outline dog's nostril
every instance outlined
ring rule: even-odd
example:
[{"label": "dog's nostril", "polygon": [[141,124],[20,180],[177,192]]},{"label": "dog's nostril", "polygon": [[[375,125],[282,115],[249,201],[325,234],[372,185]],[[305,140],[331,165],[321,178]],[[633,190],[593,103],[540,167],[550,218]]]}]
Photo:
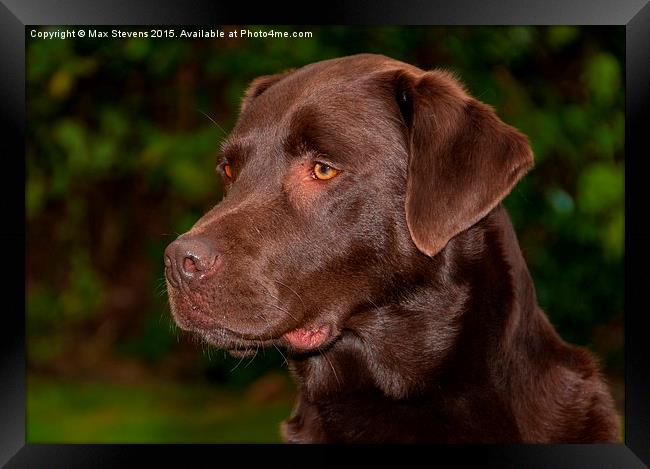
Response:
[{"label": "dog's nostril", "polygon": [[199,270],[196,263],[192,257],[185,257],[183,261],[183,270],[188,273],[193,273]]},{"label": "dog's nostril", "polygon": [[217,261],[220,257],[218,253],[211,242],[207,239],[195,236],[189,237],[185,236],[173,242],[167,247],[164,258],[165,265],[174,276],[180,281],[187,281],[200,280],[205,278],[213,271],[217,269]]}]

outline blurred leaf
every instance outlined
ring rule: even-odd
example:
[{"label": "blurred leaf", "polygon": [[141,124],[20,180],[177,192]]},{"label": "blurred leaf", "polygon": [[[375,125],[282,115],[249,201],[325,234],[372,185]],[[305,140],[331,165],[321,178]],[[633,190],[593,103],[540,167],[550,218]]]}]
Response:
[{"label": "blurred leaf", "polygon": [[148,314],[144,319],[144,324],[139,335],[127,341],[119,347],[120,351],[127,356],[133,356],[145,359],[150,362],[155,362],[160,360],[171,351],[176,342],[175,336],[171,333],[172,321],[169,315],[162,316],[158,311]]},{"label": "blurred leaf", "polygon": [[588,111],[585,107],[577,105],[570,105],[561,110],[562,116],[562,122],[567,130],[579,138],[584,138],[585,135],[590,132],[589,122],[586,115]]},{"label": "blurred leaf", "polygon": [[553,208],[558,214],[565,215],[572,213],[574,206],[572,197],[567,193],[563,190],[558,188],[552,188],[547,191],[547,197]]},{"label": "blurred leaf", "polygon": [[604,248],[607,259],[617,261],[622,258],[624,250],[624,214],[622,210],[617,210],[613,215],[606,227],[603,233]]},{"label": "blurred leaf", "polygon": [[104,297],[104,287],[101,281],[95,272],[86,253],[79,252],[70,259],[71,266],[68,287],[61,293],[60,302],[65,319],[71,321],[75,322],[94,315],[97,310],[101,307]]},{"label": "blurred leaf", "polygon": [[609,163],[597,163],[588,167],[580,176],[578,182],[577,199],[579,208],[584,212],[590,214],[601,213],[609,209],[618,207],[622,207],[622,203],[624,194],[623,169],[620,165]]},{"label": "blurred leaf", "polygon": [[132,38],[126,42],[124,47],[125,51],[125,56],[129,59],[136,61],[142,60],[146,57],[149,52],[151,48],[149,39],[141,38]]},{"label": "blurred leaf", "polygon": [[619,61],[611,54],[602,52],[597,54],[588,61],[584,74],[584,79],[587,87],[590,92],[592,97],[598,104],[605,105],[611,103],[620,89],[621,83],[621,75]]},{"label": "blurred leaf", "polygon": [[49,87],[50,93],[53,98],[60,99],[67,97],[73,85],[73,79],[71,75],[67,71],[62,69],[57,71],[50,79]]},{"label": "blurred leaf", "polygon": [[563,134],[556,116],[550,112],[539,110],[529,110],[521,121],[522,130],[529,135],[536,163],[540,163],[555,149]]},{"label": "blurred leaf", "polygon": [[547,39],[551,47],[555,49],[560,49],[564,47],[577,39],[580,34],[580,28],[573,26],[559,25],[561,26],[552,26],[548,28],[547,35]]},{"label": "blurred leaf", "polygon": [[92,170],[98,173],[105,171],[111,167],[117,158],[125,155],[118,154],[116,142],[112,138],[103,136],[95,138],[93,145],[91,154],[92,156],[90,162],[92,166]]},{"label": "blurred leaf", "polygon": [[74,172],[78,171],[86,166],[88,159],[88,154],[86,146],[86,137],[83,125],[70,119],[64,119],[54,126],[53,132],[55,141],[62,147],[66,154],[67,158],[67,163],[70,167],[70,170]]},{"label": "blurred leaf", "polygon": [[129,132],[129,123],[130,121],[123,111],[120,110],[112,106],[110,107],[106,107],[100,111],[100,115],[101,129],[110,136],[117,139],[124,137]]},{"label": "blurred leaf", "polygon": [[36,367],[46,365],[58,356],[64,350],[65,342],[65,336],[60,332],[51,332],[46,335],[40,335],[32,333],[29,339],[28,358],[28,362],[31,367]]},{"label": "blurred leaf", "polygon": [[58,304],[58,296],[54,289],[48,285],[44,286],[31,287],[26,303],[28,333],[35,333],[54,330],[57,325],[61,325],[62,316]]},{"label": "blurred leaf", "polygon": [[72,41],[65,41],[61,40],[55,41],[29,40],[27,50],[27,71],[26,75],[28,82],[40,85],[58,69],[62,63],[66,63],[73,53],[71,49]]}]

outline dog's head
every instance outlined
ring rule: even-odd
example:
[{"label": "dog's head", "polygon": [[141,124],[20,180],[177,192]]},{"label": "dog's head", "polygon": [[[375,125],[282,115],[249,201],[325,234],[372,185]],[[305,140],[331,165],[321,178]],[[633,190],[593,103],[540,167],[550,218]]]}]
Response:
[{"label": "dog's head", "polygon": [[254,80],[245,95],[238,122],[222,147],[218,169],[224,180],[225,198],[168,247],[164,255],[171,310],[181,328],[199,333],[206,341],[243,355],[260,345],[282,345],[296,352],[325,347],[335,340],[354,310],[379,298],[392,286],[395,276],[405,276],[414,265],[429,262],[453,237],[475,224],[499,203],[534,161],[526,138],[500,120],[489,107],[469,96],[450,74],[439,71],[426,71],[382,56],[366,54],[315,63],[293,71]]}]

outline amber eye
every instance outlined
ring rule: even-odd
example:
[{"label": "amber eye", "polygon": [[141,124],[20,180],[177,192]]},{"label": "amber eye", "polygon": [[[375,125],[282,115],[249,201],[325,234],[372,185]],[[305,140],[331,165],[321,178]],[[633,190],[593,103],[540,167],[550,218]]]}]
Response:
[{"label": "amber eye", "polygon": [[313,168],[312,176],[316,179],[323,180],[327,180],[332,178],[337,175],[339,171],[332,167],[323,163],[316,163]]},{"label": "amber eye", "polygon": [[232,168],[231,164],[227,163],[224,163],[222,167],[223,171],[228,178],[232,178]]}]

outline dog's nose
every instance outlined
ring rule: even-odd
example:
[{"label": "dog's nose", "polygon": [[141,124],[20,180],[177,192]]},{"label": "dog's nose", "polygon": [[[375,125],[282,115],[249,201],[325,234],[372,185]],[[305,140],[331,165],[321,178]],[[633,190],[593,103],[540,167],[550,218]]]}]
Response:
[{"label": "dog's nose", "polygon": [[194,236],[192,237],[182,237],[174,241],[166,248],[164,258],[166,267],[170,269],[173,277],[182,281],[187,281],[204,278],[217,269],[219,255],[210,242],[203,238]]}]

